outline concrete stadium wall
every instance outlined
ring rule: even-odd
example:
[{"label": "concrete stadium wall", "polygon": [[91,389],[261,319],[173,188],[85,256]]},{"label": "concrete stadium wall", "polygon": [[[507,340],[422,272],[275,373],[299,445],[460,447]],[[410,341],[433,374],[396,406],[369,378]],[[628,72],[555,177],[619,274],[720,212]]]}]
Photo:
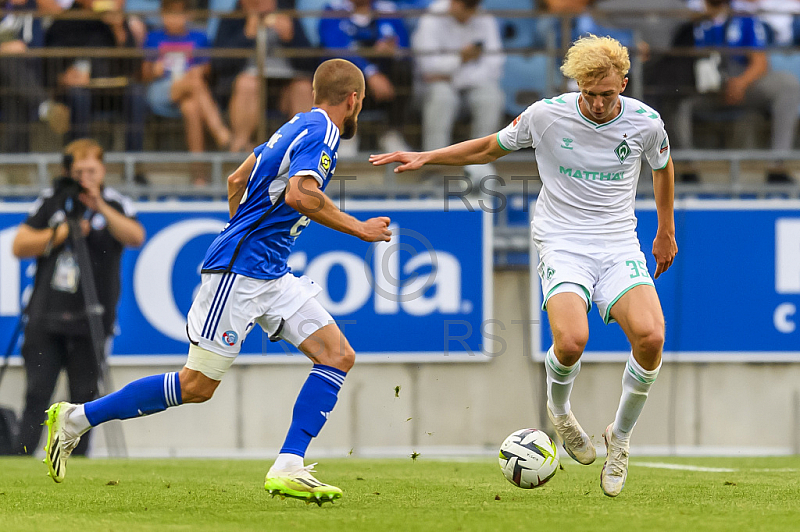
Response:
[{"label": "concrete stadium wall", "polygon": [[[312,447],[308,457],[345,456],[409,455],[413,450],[425,454],[494,454],[505,436],[518,428],[549,426],[544,410],[544,367],[530,361],[527,342],[518,326],[499,333],[507,343],[507,352],[486,363],[410,364],[357,364],[347,379],[334,414]],[[674,364],[665,364],[634,433],[633,452],[667,454],[771,454],[800,453],[800,364]],[[245,366],[234,365],[210,403],[174,408],[159,414],[122,423],[129,456],[231,456],[271,457],[280,447],[290,420],[292,403],[310,368],[305,364]],[[586,363],[573,390],[572,407],[580,421],[602,449],[601,431],[613,420],[621,390],[622,363]],[[528,311],[528,273],[505,271],[495,273],[495,317],[505,323],[526,318]],[[24,370],[12,366],[0,388],[0,404],[21,407],[24,390]],[[113,367],[112,376],[117,388],[135,378],[179,368],[151,367]],[[92,448],[95,455],[108,454],[102,431],[97,431]],[[64,383],[60,383],[55,400],[66,398]]]}]

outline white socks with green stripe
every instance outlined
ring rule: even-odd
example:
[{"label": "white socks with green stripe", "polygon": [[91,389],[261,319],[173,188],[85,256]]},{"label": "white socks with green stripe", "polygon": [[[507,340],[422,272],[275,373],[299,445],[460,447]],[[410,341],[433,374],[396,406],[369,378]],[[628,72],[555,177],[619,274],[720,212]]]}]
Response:
[{"label": "white socks with green stripe", "polygon": [[614,436],[621,439],[627,439],[635,425],[647,399],[650,387],[657,377],[661,366],[651,371],[646,370],[636,361],[631,353],[627,362],[622,381],[622,394],[613,427]]},{"label": "white socks with green stripe", "polygon": [[580,371],[580,361],[571,366],[566,366],[560,363],[556,357],[552,345],[545,356],[545,363],[547,378],[547,391],[549,407],[554,416],[567,415],[570,411],[570,403],[569,399],[574,381]]}]

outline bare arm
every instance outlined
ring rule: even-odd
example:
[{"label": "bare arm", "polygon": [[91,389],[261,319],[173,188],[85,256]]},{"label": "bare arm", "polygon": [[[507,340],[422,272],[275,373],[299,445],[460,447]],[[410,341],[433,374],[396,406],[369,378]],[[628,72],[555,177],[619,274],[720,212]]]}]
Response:
[{"label": "bare arm", "polygon": [[674,209],[674,166],[671,158],[663,169],[653,171],[654,194],[657,212],[658,222],[657,233],[653,245],[653,254],[657,263],[655,275],[656,279],[672,265],[678,250],[675,238]]},{"label": "bare arm", "polygon": [[248,181],[256,162],[256,156],[252,152],[245,161],[228,177],[227,182],[228,200],[230,217],[233,218],[243,197]]},{"label": "bare arm", "polygon": [[369,159],[372,164],[377,166],[395,162],[403,163],[393,170],[398,173],[417,169],[427,164],[458,166],[489,163],[511,152],[505,150],[499,145],[495,134],[481,138],[470,140],[436,150],[425,152],[396,152],[388,154],[371,155]]},{"label": "bare arm", "polygon": [[765,75],[769,68],[767,56],[764,52],[753,52],[748,55],[749,60],[749,64],[744,72],[738,76],[728,79],[725,88],[725,102],[730,105],[735,105],[740,103],[744,100],[747,90],[751,84]]},{"label": "bare arm", "polygon": [[24,223],[20,225],[12,245],[12,253],[18,258],[29,258],[38,257],[44,254],[52,240],[52,248],[60,246],[65,241],[69,234],[69,230],[66,223],[62,223],[54,228],[36,229]]},{"label": "bare arm", "polygon": [[285,200],[286,204],[310,219],[327,227],[343,233],[358,237],[362,240],[370,242],[391,240],[391,231],[387,228],[391,220],[387,217],[381,217],[373,218],[363,222],[340,210],[327,195],[319,189],[319,184],[314,177],[304,175],[302,176],[293,176],[287,185]]},{"label": "bare arm", "polygon": [[749,63],[746,69],[739,77],[746,86],[748,86],[765,75],[769,69],[769,65],[766,53],[762,52],[753,52],[749,54]]},{"label": "bare arm", "polygon": [[103,215],[106,220],[108,230],[114,238],[125,246],[132,247],[139,247],[144,243],[145,237],[145,231],[141,223],[134,219],[130,218],[107,203],[101,200],[97,206],[97,212]]}]

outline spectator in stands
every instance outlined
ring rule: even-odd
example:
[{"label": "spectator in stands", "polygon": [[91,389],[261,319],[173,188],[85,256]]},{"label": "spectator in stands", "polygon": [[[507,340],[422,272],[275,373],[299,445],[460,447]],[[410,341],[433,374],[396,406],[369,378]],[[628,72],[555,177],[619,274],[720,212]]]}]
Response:
[{"label": "spectator in stands", "polygon": [[[107,118],[108,113],[121,110],[126,123],[126,149],[130,151],[141,151],[143,147],[144,124],[146,108],[142,86],[132,77],[132,73],[138,72],[139,59],[95,57],[93,58],[68,59],[69,65],[64,69],[62,60],[56,61],[57,81],[59,87],[65,89],[66,102],[72,114],[71,138],[89,137],[92,120]],[[56,48],[133,48],[136,42],[122,11],[124,2],[120,0],[76,0],[69,10],[76,18],[60,19],[55,21],[46,32],[45,46]],[[94,18],[98,12],[104,13],[101,19]],[[88,13],[87,19],[80,18],[80,13]]]},{"label": "spectator in stands", "polygon": [[[255,49],[256,34],[261,23],[267,27],[267,57],[264,65],[264,74],[267,79],[267,108],[272,109],[276,108],[287,118],[301,112],[310,111],[313,105],[311,74],[315,66],[313,59],[289,59],[272,54],[278,48],[309,48],[310,44],[299,19],[275,12],[279,8],[286,8],[275,0],[240,0],[236,9],[246,12],[246,18],[225,18],[220,23],[215,44],[215,48]],[[234,152],[252,149],[252,138],[258,126],[260,117],[255,111],[260,109],[258,68],[252,60],[243,59],[221,58],[212,61],[212,71],[216,77],[215,94],[230,98],[228,109],[233,137],[230,148]]]},{"label": "spectator in stands", "polygon": [[416,64],[422,94],[422,149],[426,151],[437,149],[451,144],[453,125],[461,105],[465,103],[469,106],[472,123],[470,138],[483,137],[497,131],[504,108],[504,94],[500,86],[504,61],[498,23],[492,15],[479,12],[480,0],[440,0],[429,7],[430,12],[422,17],[412,40],[414,52],[419,54]]},{"label": "spectator in stands", "polygon": [[30,13],[19,15],[12,12],[37,10],[45,14],[54,14],[62,11],[55,0],[8,0],[4,7],[11,12],[0,19],[0,85],[2,89],[2,98],[0,104],[4,124],[8,127],[0,138],[3,151],[12,152],[25,152],[29,150],[28,126],[31,116],[36,116],[39,120],[46,121],[57,134],[62,135],[69,130],[69,109],[63,104],[52,100],[44,88],[40,60],[21,57],[30,48],[44,46],[44,35],[41,20]]},{"label": "spectator in stands", "polygon": [[[731,3],[732,11],[740,13],[751,13],[764,23],[767,34],[767,41],[769,45],[790,46],[800,41],[800,35],[795,37],[794,24],[794,15],[800,14],[800,0],[735,0]],[[689,0],[687,6],[700,12],[705,10],[704,0]]]},{"label": "spectator in stands", "polygon": [[[671,121],[674,125],[671,137],[675,146],[682,148],[693,148],[692,123],[694,110],[698,108],[711,109],[727,109],[738,108],[762,110],[770,112],[772,121],[772,148],[776,150],[788,150],[793,148],[800,104],[800,81],[790,73],[770,71],[766,54],[763,50],[766,44],[766,33],[761,22],[751,16],[733,14],[729,0],[705,0],[705,10],[703,19],[694,23],[676,36],[676,44],[682,44],[682,39],[689,38],[695,47],[744,47],[757,49],[738,55],[730,55],[723,58],[702,58],[694,66],[696,87],[701,94],[683,99],[679,104],[675,118]],[[767,182],[781,183],[792,182],[790,177],[781,166],[777,166],[768,173]],[[689,174],[683,177],[688,180],[696,179],[695,175]]]},{"label": "spectator in stands", "polygon": [[[146,56],[143,68],[143,80],[149,83],[147,97],[152,111],[159,116],[174,117],[183,117],[188,151],[195,153],[204,152],[204,126],[208,129],[219,147],[227,149],[231,141],[231,132],[225,124],[205,78],[209,73],[209,59],[196,52],[209,48],[205,33],[188,29],[188,16],[186,12],[186,0],[163,0],[162,5],[162,18],[164,29],[149,32],[145,44]],[[202,184],[204,177],[195,174],[196,184]]]},{"label": "spectator in stands", "polygon": [[[364,108],[380,107],[388,113],[386,124],[401,125],[406,122],[406,111],[412,83],[412,62],[398,52],[409,47],[409,38],[402,19],[392,15],[397,10],[394,2],[382,0],[334,0],[324,8],[332,13],[350,15],[346,18],[336,17],[323,18],[319,24],[320,42],[322,47],[330,49],[349,49],[355,52],[344,56],[363,71],[367,85],[367,96]],[[380,139],[380,148],[385,151],[405,151],[409,147],[398,130],[389,128]],[[380,56],[360,57],[358,52],[373,52]]]}]

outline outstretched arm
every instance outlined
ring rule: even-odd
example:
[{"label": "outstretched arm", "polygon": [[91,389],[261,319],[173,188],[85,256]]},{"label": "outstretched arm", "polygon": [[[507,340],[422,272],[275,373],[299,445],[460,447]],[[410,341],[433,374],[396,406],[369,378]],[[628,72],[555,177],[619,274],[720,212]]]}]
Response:
[{"label": "outstretched arm", "polygon": [[481,138],[470,140],[436,150],[424,152],[396,152],[385,154],[371,155],[368,161],[377,166],[395,162],[402,164],[393,170],[398,173],[417,169],[427,164],[458,166],[490,163],[510,152],[500,147],[495,134]]},{"label": "outstretched arm", "polygon": [[657,212],[658,222],[657,233],[653,245],[653,254],[657,263],[655,275],[656,279],[671,266],[677,253],[678,249],[675,237],[674,210],[674,167],[671,158],[663,169],[653,171],[654,194]]},{"label": "outstretched arm", "polygon": [[363,222],[340,210],[326,194],[319,189],[319,184],[315,178],[307,175],[296,175],[291,178],[287,184],[285,200],[287,205],[312,220],[325,226],[340,232],[358,237],[362,240],[370,242],[383,241],[390,241],[392,233],[388,228],[390,221],[389,217],[376,217]]}]

